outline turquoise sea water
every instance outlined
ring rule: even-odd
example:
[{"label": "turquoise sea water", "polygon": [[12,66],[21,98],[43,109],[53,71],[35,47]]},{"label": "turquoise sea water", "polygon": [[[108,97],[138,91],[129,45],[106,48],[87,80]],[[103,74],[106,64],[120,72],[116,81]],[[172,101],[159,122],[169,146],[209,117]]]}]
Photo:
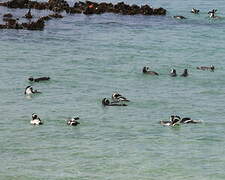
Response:
[{"label": "turquoise sea water", "polygon": [[[0,179],[5,180],[17,179],[21,180],[40,179],[46,179],[107,180],[163,180],[167,179],[180,180],[221,180],[225,179],[224,169],[225,165],[224,135],[225,131],[225,101],[224,97],[225,87],[225,56],[225,2],[220,0],[210,1],[183,1],[177,0],[139,1],[133,0],[124,2],[131,4],[135,3],[139,5],[149,4],[153,6],[166,8],[169,13],[165,16],[126,16],[115,14],[109,14],[86,16],[82,14],[74,15],[63,14],[64,19],[47,21],[44,31],[32,31],[0,30],[0,136]],[[177,127],[165,127],[159,124],[159,120],[167,120],[173,114],[204,121],[200,124],[184,125]],[[109,98],[115,90],[131,100],[127,107],[102,107],[101,100],[105,97]],[[24,96],[24,90],[28,84],[44,93],[28,98]],[[185,78],[179,77],[173,78],[168,75],[171,68],[175,68],[180,75],[187,67],[191,76]],[[37,77],[44,76],[50,76],[52,81],[32,84],[26,79],[31,76]],[[9,11],[20,18],[28,10],[10,9],[0,7],[0,16]],[[30,126],[31,115],[35,111],[44,122],[43,126]],[[67,126],[65,120],[77,114],[80,118],[80,125],[76,127]],[[160,76],[147,76],[142,74],[142,68],[146,65],[159,72]],[[207,11],[217,7],[220,19],[214,20],[208,18]],[[210,66],[212,63],[216,68],[215,72],[197,70],[196,66]],[[36,17],[49,14],[49,11],[32,10]],[[177,20],[172,18],[173,14],[186,16],[187,20]],[[201,13],[197,16],[189,12],[194,7],[200,9]],[[116,3],[119,1],[110,1]]]}]

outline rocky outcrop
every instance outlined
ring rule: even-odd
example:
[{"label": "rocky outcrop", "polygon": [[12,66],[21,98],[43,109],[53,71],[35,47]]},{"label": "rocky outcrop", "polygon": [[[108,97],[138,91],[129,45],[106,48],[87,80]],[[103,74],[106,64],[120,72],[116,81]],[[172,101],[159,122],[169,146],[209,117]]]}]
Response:
[{"label": "rocky outcrop", "polygon": [[39,19],[36,21],[31,22],[27,23],[20,23],[16,21],[18,20],[14,19],[10,19],[4,24],[0,24],[0,29],[19,29],[34,30],[43,30],[44,28],[44,20],[40,19]]},{"label": "rocky outcrop", "polygon": [[49,7],[49,9],[55,11],[55,12],[59,12],[65,10],[67,10],[69,7],[69,5],[66,1],[62,0],[50,0],[48,1]]},{"label": "rocky outcrop", "polygon": [[10,8],[32,8],[41,10],[44,9],[48,9],[53,11],[56,12],[66,11],[68,13],[83,13],[87,15],[95,14],[110,13],[117,13],[125,15],[135,15],[139,14],[146,15],[166,15],[166,9],[159,7],[161,8],[153,8],[148,5],[141,6],[124,4],[124,2],[120,2],[114,5],[111,3],[101,2],[103,3],[98,3],[90,1],[83,2],[81,1],[75,2],[74,6],[70,7],[68,3],[64,0],[48,0],[48,2],[41,2],[25,0],[12,0],[4,3],[0,3],[1,6],[6,6]]},{"label": "rocky outcrop", "polygon": [[1,5],[6,6],[10,8],[22,8],[27,7],[29,0],[13,0],[3,3],[0,4]]},{"label": "rocky outcrop", "polygon": [[77,2],[74,4],[74,8],[78,8],[82,10],[84,14],[93,14],[112,13],[117,13],[125,15],[135,15],[139,14],[146,15],[166,15],[166,10],[162,8],[159,8],[155,9],[151,7],[148,5],[140,6],[142,7],[135,5],[130,5],[123,3],[125,2],[120,2],[114,5],[111,3],[101,3],[99,4],[94,2],[88,1],[86,1],[86,3],[81,2]]},{"label": "rocky outcrop", "polygon": [[[30,19],[32,18],[31,9],[45,10],[51,10],[55,12],[59,12],[64,11],[71,14],[82,13],[88,15],[97,14],[110,13],[114,13],[126,15],[136,15],[140,14],[145,15],[166,15],[166,9],[162,8],[157,8],[155,9],[147,5],[142,6],[125,4],[124,2],[120,2],[114,5],[111,3],[101,2],[103,3],[98,3],[90,1],[83,2],[79,1],[75,3],[73,7],[70,7],[68,3],[64,0],[48,0],[48,2],[41,2],[25,0],[9,0],[11,1],[1,3],[0,1],[0,6],[5,6],[11,8],[29,8],[28,13],[23,17]],[[15,29],[38,30],[43,30],[45,25],[44,22],[53,18],[63,18],[63,16],[57,13],[48,15],[49,16],[44,16],[35,21],[27,23],[20,23],[16,21],[19,19],[13,19],[11,14],[7,14],[3,15],[3,21],[7,22],[4,24],[0,24],[0,29]]]},{"label": "rocky outcrop", "polygon": [[12,18],[14,16],[10,13],[6,13],[8,14],[4,14],[3,17],[6,18]]},{"label": "rocky outcrop", "polygon": [[62,18],[64,17],[60,14],[56,13],[54,14],[49,14],[48,16],[51,18]]},{"label": "rocky outcrop", "polygon": [[24,29],[31,30],[43,30],[44,28],[44,24],[45,26],[44,21],[45,20],[39,19],[38,20],[33,22],[27,23],[22,23],[23,30]]}]

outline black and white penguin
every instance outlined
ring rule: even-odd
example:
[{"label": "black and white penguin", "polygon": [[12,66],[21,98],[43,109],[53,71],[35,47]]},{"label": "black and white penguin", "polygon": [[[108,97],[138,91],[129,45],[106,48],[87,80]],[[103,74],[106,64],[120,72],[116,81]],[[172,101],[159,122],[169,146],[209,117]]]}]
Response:
[{"label": "black and white penguin", "polygon": [[215,14],[217,11],[217,9],[214,9],[208,12],[210,18],[221,18],[219,16],[215,16]]},{"label": "black and white penguin", "polygon": [[31,86],[27,86],[24,93],[26,95],[30,95],[38,93],[42,93],[36,90],[33,90],[33,87]]},{"label": "black and white penguin", "polygon": [[118,102],[110,102],[110,100],[106,98],[105,97],[102,101],[102,105],[105,106],[128,106],[126,104],[122,103],[122,104]]},{"label": "black and white penguin", "polygon": [[177,75],[176,70],[172,68],[170,74],[171,77],[176,77]]},{"label": "black and white penguin", "polygon": [[186,17],[182,16],[173,16],[173,18],[180,19],[188,19]]},{"label": "black and white penguin", "polygon": [[212,64],[210,67],[204,66],[197,67],[197,69],[202,70],[209,70],[213,72],[215,69],[215,68]]},{"label": "black and white penguin", "polygon": [[76,126],[81,123],[78,122],[79,118],[80,117],[75,117],[73,118],[72,118],[67,121],[67,125],[74,126]]},{"label": "black and white penguin", "polygon": [[37,114],[33,113],[32,116],[32,121],[31,119],[30,124],[35,125],[42,125],[43,123],[40,118],[39,118]]},{"label": "black and white penguin", "polygon": [[37,82],[50,80],[50,77],[45,77],[35,78],[31,77],[27,79],[32,82]]},{"label": "black and white penguin", "polygon": [[124,101],[129,102],[129,100],[120,94],[118,93],[113,93],[112,96],[112,100],[115,102],[119,102]]},{"label": "black and white penguin", "polygon": [[143,69],[143,74],[156,75],[160,75],[156,72],[152,71],[150,71],[149,67],[145,66]]},{"label": "black and white penguin", "polygon": [[197,124],[195,123],[200,123],[203,121],[192,120],[191,118],[187,117],[183,118],[180,120],[180,123],[189,124],[187,123],[192,123]]},{"label": "black and white penguin", "polygon": [[200,10],[193,8],[192,7],[191,13],[198,14],[199,14]]},{"label": "black and white penguin", "polygon": [[161,124],[165,126],[175,126],[180,124],[180,120],[181,120],[179,116],[176,116],[172,115],[171,114],[170,119],[169,121],[160,121],[160,125]]},{"label": "black and white penguin", "polygon": [[185,68],[183,74],[182,74],[179,76],[186,77],[190,74],[188,74],[188,70],[186,69]]}]

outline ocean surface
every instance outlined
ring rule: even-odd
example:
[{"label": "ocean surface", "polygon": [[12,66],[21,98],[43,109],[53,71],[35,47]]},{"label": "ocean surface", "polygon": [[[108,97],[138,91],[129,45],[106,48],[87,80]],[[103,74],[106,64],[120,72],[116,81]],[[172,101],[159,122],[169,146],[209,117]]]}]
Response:
[{"label": "ocean surface", "polygon": [[[67,180],[71,179],[82,180],[225,180],[225,97],[225,3],[221,0],[172,0],[143,1],[145,0],[123,1],[129,4],[150,5],[155,8],[162,7],[168,10],[167,16],[127,16],[116,14],[107,14],[86,16],[82,14],[69,15],[63,12],[64,18],[47,21],[44,31],[8,30],[0,30],[0,173],[0,180],[33,180],[46,179]],[[102,107],[101,100],[106,97],[110,98],[113,92],[119,92],[130,100],[127,107]],[[175,127],[166,127],[159,124],[159,120],[168,120],[172,114],[203,121],[199,124],[185,124]],[[8,12],[17,17],[23,16],[28,11],[24,9],[8,9],[0,6],[0,16]],[[43,93],[29,98],[24,95],[24,90],[29,84]],[[31,126],[30,122],[32,113],[37,113],[44,122],[43,126]],[[171,68],[175,68],[179,76],[186,67],[190,73],[186,78],[178,76],[174,78],[168,76]],[[31,77],[51,76],[51,80],[47,82],[31,83],[27,80]],[[75,127],[67,126],[66,120],[74,116],[80,116],[80,125]],[[148,66],[153,70],[158,72],[160,76],[150,76],[141,74],[143,66]],[[209,19],[207,12],[214,8],[218,9],[217,15],[222,17],[218,19]],[[196,66],[210,66],[215,65],[215,72],[197,70]],[[37,18],[52,12],[46,11],[32,10],[32,14]],[[200,14],[196,15],[189,12],[193,7],[201,10]],[[188,18],[184,20],[173,19],[173,15],[182,15]],[[69,1],[71,6],[75,1]],[[120,2],[113,0],[112,3]]]}]

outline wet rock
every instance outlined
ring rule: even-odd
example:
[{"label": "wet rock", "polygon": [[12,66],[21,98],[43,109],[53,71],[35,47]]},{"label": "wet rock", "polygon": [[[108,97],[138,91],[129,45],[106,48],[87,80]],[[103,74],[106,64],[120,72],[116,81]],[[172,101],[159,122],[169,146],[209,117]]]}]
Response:
[{"label": "wet rock", "polygon": [[161,7],[160,8],[154,9],[153,14],[156,15],[166,15],[166,9],[165,9]]},{"label": "wet rock", "polygon": [[85,9],[87,6],[84,2],[78,1],[80,2],[75,2],[74,6],[73,7],[78,9],[85,10]]},{"label": "wet rock", "polygon": [[29,23],[22,23],[23,28],[29,30],[43,30],[44,28],[44,24],[45,26],[44,21],[44,20],[40,18],[41,19],[39,19],[36,21]]},{"label": "wet rock", "polygon": [[74,6],[70,7],[68,3],[64,0],[48,0],[48,2],[41,2],[25,0],[12,0],[5,3],[0,3],[0,5],[15,8],[32,8],[42,10],[47,9],[51,10],[55,12],[60,12],[65,11],[72,14],[79,13],[83,13],[87,15],[95,14],[110,13],[117,13],[127,15],[134,15],[138,14],[147,15],[166,15],[166,10],[162,8],[158,8],[154,9],[148,5],[140,6],[142,7],[135,5],[136,4],[130,6],[130,5],[123,3],[125,2],[120,2],[114,5],[111,3],[101,2],[103,3],[98,3],[90,1],[83,2],[81,1],[75,2]]},{"label": "wet rock", "polygon": [[24,28],[20,25],[22,24],[20,24],[15,20],[17,19],[11,19],[13,18],[9,19],[8,22],[7,20],[5,26],[3,26],[7,29],[21,29]]},{"label": "wet rock", "polygon": [[69,3],[68,5],[67,1],[63,0],[50,0],[48,1],[49,7],[49,9],[54,11],[55,12],[60,12],[67,9],[68,7],[69,9]]},{"label": "wet rock", "polygon": [[3,18],[3,21],[8,21],[12,18]]},{"label": "wet rock", "polygon": [[146,15],[153,15],[153,10],[150,6],[146,5],[142,6],[141,7],[141,14]]},{"label": "wet rock", "polygon": [[72,14],[78,14],[82,13],[82,10],[79,8],[71,7],[67,9],[66,12]]},{"label": "wet rock", "polygon": [[0,29],[7,29],[6,25],[0,24]]},{"label": "wet rock", "polygon": [[27,7],[29,0],[12,0],[7,2],[7,7],[14,8],[22,8]]},{"label": "wet rock", "polygon": [[50,9],[49,6],[50,5],[46,2],[42,2],[30,1],[29,3],[29,7],[35,9],[41,10]]},{"label": "wet rock", "polygon": [[4,14],[3,17],[6,18],[12,18],[14,16],[12,14],[8,13],[6,14]]},{"label": "wet rock", "polygon": [[51,18],[62,18],[64,17],[60,14],[56,13],[54,14],[47,15]]},{"label": "wet rock", "polygon": [[48,16],[42,16],[40,19],[40,20],[47,21],[53,18],[50,17]]}]

